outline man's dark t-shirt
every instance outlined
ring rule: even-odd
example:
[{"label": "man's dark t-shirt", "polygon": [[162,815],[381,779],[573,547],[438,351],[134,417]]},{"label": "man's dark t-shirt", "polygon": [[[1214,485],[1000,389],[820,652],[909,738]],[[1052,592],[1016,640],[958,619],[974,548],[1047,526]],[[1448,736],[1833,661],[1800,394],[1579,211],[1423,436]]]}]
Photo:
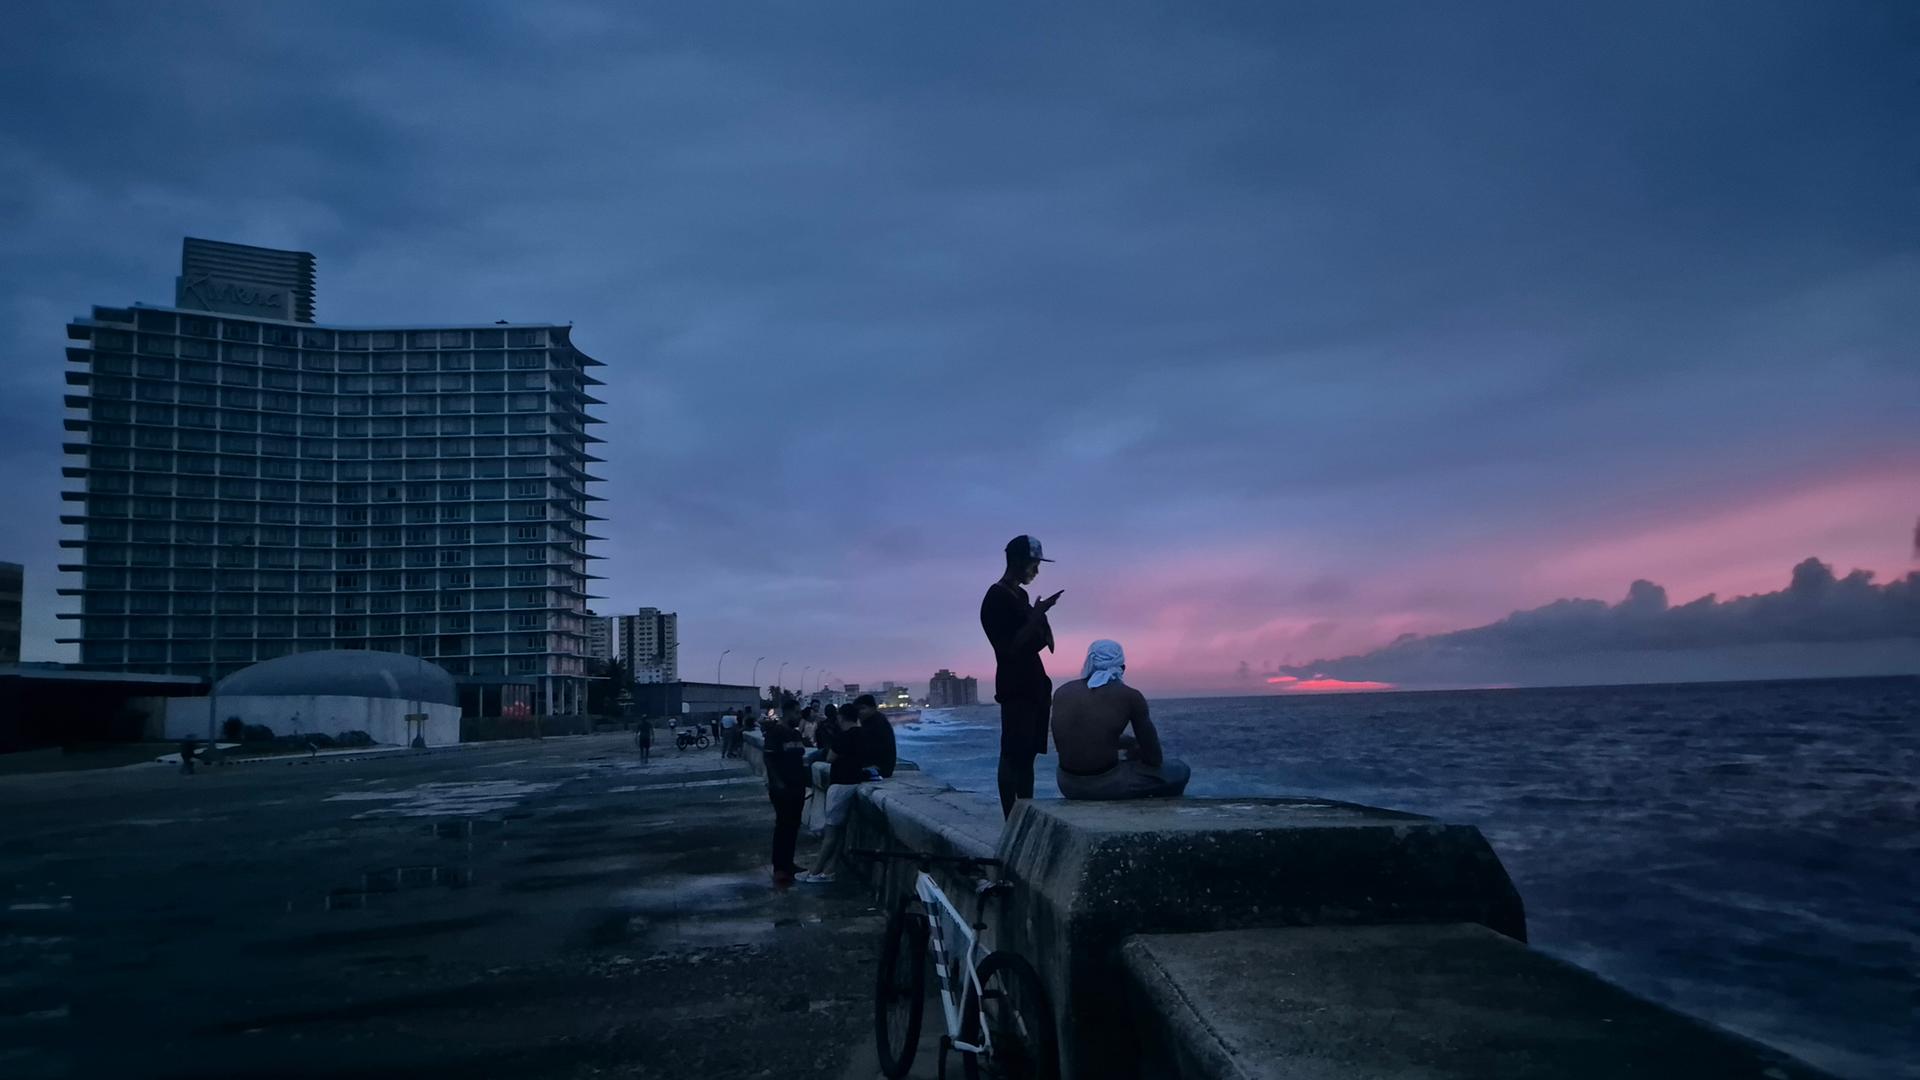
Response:
[{"label": "man's dark t-shirt", "polygon": [[808,785],[807,770],[803,760],[804,748],[797,732],[783,724],[770,724],[763,727],[764,757],[769,792],[778,796],[804,798]]},{"label": "man's dark t-shirt", "polygon": [[869,763],[864,752],[863,740],[859,735],[859,729],[855,727],[836,732],[831,741],[830,784],[841,785],[855,785],[865,782],[865,770]]},{"label": "man's dark t-shirt", "polygon": [[1040,615],[1040,632],[1024,644],[1015,640],[1033,615],[1033,605],[1025,589],[997,582],[988,589],[981,606],[981,624],[996,654],[995,700],[1002,705],[1003,749],[1008,745],[1009,736],[1026,744],[1034,753],[1046,753],[1048,717],[1053,689],[1039,653],[1053,647],[1053,635],[1044,615]]},{"label": "man's dark t-shirt", "polygon": [[897,743],[890,721],[884,716],[876,714],[861,721],[860,730],[861,735],[863,766],[876,769],[883,778],[891,777],[895,771],[897,762]]},{"label": "man's dark t-shirt", "polygon": [[997,662],[995,699],[1003,703],[1011,700],[1024,701],[1050,697],[1052,688],[1040,655],[1041,649],[1051,649],[1053,645],[1052,631],[1041,615],[1043,632],[1024,645],[1016,645],[1015,638],[1031,617],[1033,606],[1026,590],[996,582],[986,593],[981,606],[981,624],[994,650]]}]

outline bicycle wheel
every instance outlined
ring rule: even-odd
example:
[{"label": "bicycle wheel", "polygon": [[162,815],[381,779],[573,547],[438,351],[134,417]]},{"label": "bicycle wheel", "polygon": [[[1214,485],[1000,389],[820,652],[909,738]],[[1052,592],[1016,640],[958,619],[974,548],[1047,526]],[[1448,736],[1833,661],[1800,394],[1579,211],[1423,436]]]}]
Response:
[{"label": "bicycle wheel", "polygon": [[696,744],[698,749],[704,750],[708,748],[711,744],[709,737],[703,734],[697,737]]},{"label": "bicycle wheel", "polygon": [[917,1051],[925,1002],[925,975],[929,930],[926,916],[912,909],[914,901],[911,895],[902,896],[888,920],[876,983],[875,1004],[875,1027],[876,1045],[882,1071],[891,1080],[907,1076]]},{"label": "bicycle wheel", "polygon": [[991,1052],[985,1055],[963,1054],[965,1073],[969,1080],[987,1077],[997,1080],[1057,1080],[1059,1073],[1057,1037],[1045,988],[1031,964],[1017,954],[997,950],[984,958],[977,971],[982,993],[979,1000],[969,983],[962,1011],[962,1040],[977,1045],[982,1042],[982,1024],[991,1043]]}]

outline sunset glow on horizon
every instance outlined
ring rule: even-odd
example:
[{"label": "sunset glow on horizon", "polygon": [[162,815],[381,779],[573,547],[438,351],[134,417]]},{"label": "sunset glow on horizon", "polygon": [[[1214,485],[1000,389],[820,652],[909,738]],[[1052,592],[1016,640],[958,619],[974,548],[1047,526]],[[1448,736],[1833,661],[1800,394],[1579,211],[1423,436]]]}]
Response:
[{"label": "sunset glow on horizon", "polygon": [[1304,679],[1292,676],[1275,676],[1267,678],[1267,683],[1287,692],[1318,693],[1339,692],[1376,691],[1394,690],[1398,688],[1395,683],[1374,681],[1350,681],[1319,676]]}]

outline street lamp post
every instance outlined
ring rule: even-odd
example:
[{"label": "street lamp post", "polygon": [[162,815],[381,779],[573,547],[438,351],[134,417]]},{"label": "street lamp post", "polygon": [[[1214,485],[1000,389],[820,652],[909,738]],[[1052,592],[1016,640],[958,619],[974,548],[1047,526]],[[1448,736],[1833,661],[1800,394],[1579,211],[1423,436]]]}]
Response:
[{"label": "street lamp post", "polygon": [[723,684],[722,671],[722,667],[725,656],[729,654],[731,650],[727,649],[722,652],[719,658],[716,662],[716,684]]},{"label": "street lamp post", "polygon": [[[776,687],[777,691],[784,691],[784,668],[790,663],[784,661],[780,664],[776,678]],[[783,699],[783,695],[777,692],[776,695],[776,707],[779,707]]]},{"label": "street lamp post", "polygon": [[802,682],[800,687],[802,698],[807,694],[808,674],[812,669],[812,665],[808,665],[803,668]]},{"label": "street lamp post", "polygon": [[752,674],[749,681],[756,687],[756,693],[758,688],[757,679],[757,668],[759,663],[765,660],[765,656],[760,656],[755,659],[752,669]]}]

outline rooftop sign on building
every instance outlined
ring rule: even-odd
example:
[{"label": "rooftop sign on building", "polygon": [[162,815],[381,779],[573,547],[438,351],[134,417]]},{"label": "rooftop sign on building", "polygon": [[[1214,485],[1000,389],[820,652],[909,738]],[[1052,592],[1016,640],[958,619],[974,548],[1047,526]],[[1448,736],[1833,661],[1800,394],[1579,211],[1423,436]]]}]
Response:
[{"label": "rooftop sign on building", "polygon": [[183,241],[182,270],[176,281],[176,308],[312,323],[315,281],[314,256],[310,253],[249,246],[188,237]]}]

